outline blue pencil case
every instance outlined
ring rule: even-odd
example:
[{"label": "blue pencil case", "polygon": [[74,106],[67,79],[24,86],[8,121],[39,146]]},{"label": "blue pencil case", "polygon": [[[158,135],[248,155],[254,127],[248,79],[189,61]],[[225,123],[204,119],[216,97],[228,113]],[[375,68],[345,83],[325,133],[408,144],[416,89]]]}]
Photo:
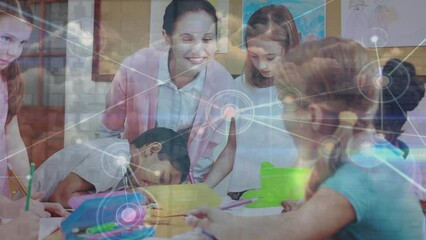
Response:
[{"label": "blue pencil case", "polygon": [[144,196],[140,193],[125,193],[118,195],[112,193],[108,195],[98,198],[89,199],[83,202],[61,225],[61,229],[64,233],[67,240],[77,240],[90,239],[94,240],[101,239],[106,239],[110,240],[119,239],[143,239],[155,235],[155,228],[152,226],[145,226],[144,221],[146,214],[146,210],[142,205],[146,200]]}]

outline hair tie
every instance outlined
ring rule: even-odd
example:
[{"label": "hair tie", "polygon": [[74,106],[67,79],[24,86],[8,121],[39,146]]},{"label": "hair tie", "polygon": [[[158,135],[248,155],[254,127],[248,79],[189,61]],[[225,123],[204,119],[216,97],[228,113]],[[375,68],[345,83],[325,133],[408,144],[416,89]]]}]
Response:
[{"label": "hair tie", "polygon": [[353,127],[355,125],[358,120],[358,118],[357,114],[351,111],[343,111],[339,113],[339,120],[340,124],[346,123],[344,124]]}]

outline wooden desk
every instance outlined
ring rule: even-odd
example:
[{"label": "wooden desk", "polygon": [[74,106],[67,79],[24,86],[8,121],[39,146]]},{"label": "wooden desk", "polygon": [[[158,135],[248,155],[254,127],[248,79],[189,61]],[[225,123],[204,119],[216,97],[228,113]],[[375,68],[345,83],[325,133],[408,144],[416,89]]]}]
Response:
[{"label": "wooden desk", "polygon": [[[172,185],[154,186],[143,189],[134,189],[141,192],[157,202],[159,206],[162,210],[150,210],[149,215],[154,216],[152,215],[160,216],[159,218],[152,217],[152,220],[158,221],[161,223],[167,222],[169,224],[167,225],[160,224],[156,226],[156,237],[169,237],[192,230],[192,228],[187,225],[183,217],[166,218],[161,216],[165,216],[179,214],[185,214],[192,210],[202,206],[207,206],[218,207],[221,203],[221,197],[218,195],[205,184],[182,184],[178,185]],[[64,234],[60,230],[50,235],[46,240],[60,240],[64,239]]]}]

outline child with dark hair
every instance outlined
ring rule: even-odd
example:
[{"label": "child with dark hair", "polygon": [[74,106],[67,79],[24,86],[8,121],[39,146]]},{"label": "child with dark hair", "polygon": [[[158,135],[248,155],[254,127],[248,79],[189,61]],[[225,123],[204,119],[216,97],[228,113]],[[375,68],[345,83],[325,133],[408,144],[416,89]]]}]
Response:
[{"label": "child with dark hair", "polygon": [[172,130],[165,128],[154,128],[145,132],[130,143],[126,139],[110,138],[99,139],[69,146],[56,153],[44,162],[36,171],[34,175],[34,189],[38,191],[46,191],[45,200],[59,202],[64,206],[68,206],[67,200],[72,196],[85,194],[89,191],[100,192],[125,189],[135,186],[140,187],[158,184],[178,184],[184,181],[188,175],[190,163],[185,141],[179,134]]},{"label": "child with dark hair", "polygon": [[[420,167],[410,153],[410,149],[408,145],[399,138],[403,132],[403,125],[407,122],[408,116],[408,112],[414,110],[425,95],[425,87],[423,82],[416,77],[416,69],[412,63],[395,59],[390,59],[385,64],[382,71],[383,79],[386,84],[382,90],[382,103],[378,110],[376,117],[375,124],[377,131],[382,135],[391,143],[402,151],[404,158],[412,162],[412,167],[409,171],[410,175],[416,183],[422,185],[422,177],[420,173]],[[422,202],[426,199],[426,193],[414,185],[414,190]],[[421,204],[426,206],[426,203]]]},{"label": "child with dark hair", "polygon": [[392,59],[387,61],[383,68],[382,73],[384,80],[387,84],[382,90],[382,107],[379,107],[375,124],[376,129],[380,132],[382,132],[386,139],[394,145],[400,148],[404,153],[405,158],[409,153],[408,147],[405,143],[398,139],[402,132],[402,128],[407,120],[407,112],[414,110],[425,95],[425,87],[423,82],[416,78],[416,71],[414,65],[408,62],[402,61],[398,59]]}]

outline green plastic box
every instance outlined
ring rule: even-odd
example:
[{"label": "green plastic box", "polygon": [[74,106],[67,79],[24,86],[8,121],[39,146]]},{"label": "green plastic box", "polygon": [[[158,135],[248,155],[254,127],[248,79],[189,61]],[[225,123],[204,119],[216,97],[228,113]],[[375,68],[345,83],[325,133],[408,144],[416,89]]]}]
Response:
[{"label": "green plastic box", "polygon": [[247,199],[258,198],[259,200],[246,205],[248,207],[255,208],[259,208],[280,206],[282,201],[291,200],[301,200],[304,198],[305,188],[310,176],[312,170],[305,168],[278,168],[269,162],[262,162],[260,172],[261,189],[247,191],[242,196],[243,199]]}]

